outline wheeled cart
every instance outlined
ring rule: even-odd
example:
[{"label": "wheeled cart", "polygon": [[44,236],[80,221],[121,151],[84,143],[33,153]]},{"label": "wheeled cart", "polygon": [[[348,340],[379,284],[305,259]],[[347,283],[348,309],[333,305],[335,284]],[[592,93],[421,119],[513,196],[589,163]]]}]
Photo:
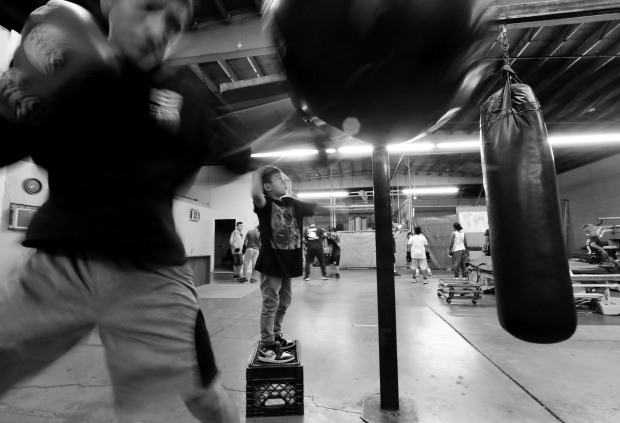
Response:
[{"label": "wheeled cart", "polygon": [[478,283],[469,282],[457,279],[440,279],[439,282],[437,292],[438,297],[445,299],[447,303],[451,303],[454,300],[470,300],[475,305],[481,297],[482,291],[481,287]]}]

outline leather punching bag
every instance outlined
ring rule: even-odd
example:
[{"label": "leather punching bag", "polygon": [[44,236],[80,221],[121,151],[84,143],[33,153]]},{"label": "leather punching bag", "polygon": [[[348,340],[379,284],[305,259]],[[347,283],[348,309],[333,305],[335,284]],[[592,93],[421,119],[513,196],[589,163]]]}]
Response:
[{"label": "leather punching bag", "polygon": [[375,143],[405,141],[442,124],[466,104],[489,64],[481,59],[494,40],[488,28],[490,0],[279,0],[264,15],[286,72],[296,107],[357,138]]},{"label": "leather punching bag", "polygon": [[562,222],[553,156],[539,102],[530,87],[522,83],[507,64],[502,70],[505,81],[504,88],[492,95],[481,107],[481,150],[484,185],[486,191],[498,316],[501,325],[507,332],[524,341],[536,343],[554,343],[569,339],[576,329],[577,318],[562,229]]}]

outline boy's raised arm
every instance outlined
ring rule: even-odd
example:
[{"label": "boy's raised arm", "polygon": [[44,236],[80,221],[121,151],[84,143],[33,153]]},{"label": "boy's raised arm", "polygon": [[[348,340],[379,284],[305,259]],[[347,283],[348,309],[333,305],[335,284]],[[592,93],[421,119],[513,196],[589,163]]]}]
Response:
[{"label": "boy's raised arm", "polygon": [[252,180],[252,196],[254,205],[259,209],[263,208],[266,204],[266,200],[263,193],[263,184],[262,180],[263,176],[264,168],[261,167],[257,169],[252,173],[253,182]]}]

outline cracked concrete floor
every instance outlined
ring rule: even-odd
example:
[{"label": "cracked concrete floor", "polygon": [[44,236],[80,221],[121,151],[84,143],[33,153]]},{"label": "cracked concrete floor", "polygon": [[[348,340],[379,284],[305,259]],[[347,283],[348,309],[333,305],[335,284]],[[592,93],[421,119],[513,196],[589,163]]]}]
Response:
[{"label": "cracked concrete floor", "polygon": [[[512,337],[499,327],[493,295],[485,295],[476,306],[467,301],[446,303],[436,296],[437,280],[449,274],[437,272],[428,285],[413,284],[408,276],[396,277],[399,390],[401,400],[414,403],[419,422],[516,422],[615,423],[620,421],[620,408],[617,396],[620,367],[617,362],[620,351],[620,317],[580,313],[577,333],[568,341],[550,345],[527,344]],[[300,340],[304,370],[304,416],[245,419],[245,370],[253,347],[259,335],[260,292],[257,285],[217,283],[201,288],[201,305],[206,317],[223,382],[238,408],[242,421],[262,423],[284,422],[299,423],[362,423],[362,400],[379,392],[379,362],[375,271],[342,271],[340,280],[294,280],[293,302],[284,322],[285,336]],[[115,421],[108,375],[104,363],[104,354],[97,333],[93,332],[74,349],[35,377],[23,381],[0,400],[0,423],[94,423]],[[159,402],[153,410],[154,422],[194,423],[178,397]]]}]

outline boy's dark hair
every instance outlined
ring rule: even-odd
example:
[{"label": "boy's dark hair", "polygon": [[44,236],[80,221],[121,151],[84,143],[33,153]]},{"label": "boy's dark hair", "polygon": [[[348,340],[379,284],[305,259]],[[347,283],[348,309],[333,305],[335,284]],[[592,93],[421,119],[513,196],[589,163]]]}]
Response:
[{"label": "boy's dark hair", "polygon": [[237,227],[238,225],[242,225],[244,223],[242,222],[238,222],[236,223]]},{"label": "boy's dark hair", "polygon": [[271,181],[271,179],[272,175],[276,174],[281,173],[280,169],[279,169],[275,167],[268,166],[264,168],[264,169],[262,177],[262,182],[263,184],[272,182]]},{"label": "boy's dark hair", "polygon": [[414,230],[415,234],[419,234],[417,235],[421,234],[422,230],[421,231],[421,227],[415,227]]},{"label": "boy's dark hair", "polygon": [[461,225],[457,222],[458,223],[454,223],[453,228],[454,226],[454,229],[458,231],[458,230],[462,230],[463,229]]}]

